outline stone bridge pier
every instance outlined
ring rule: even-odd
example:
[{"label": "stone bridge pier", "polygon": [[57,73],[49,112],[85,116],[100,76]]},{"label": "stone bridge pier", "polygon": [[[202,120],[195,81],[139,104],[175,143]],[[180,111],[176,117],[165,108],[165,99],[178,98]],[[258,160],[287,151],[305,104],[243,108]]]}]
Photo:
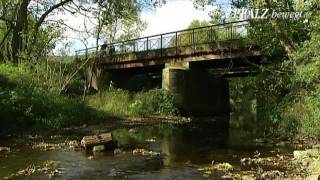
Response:
[{"label": "stone bridge pier", "polygon": [[221,77],[215,77],[209,73],[207,69],[196,67],[190,67],[188,63],[183,63],[179,64],[167,64],[163,70],[162,75],[162,88],[170,91],[174,95],[177,106],[181,109],[182,113],[187,114],[199,116],[224,116],[229,117],[230,108],[229,99],[229,89],[228,82],[225,78]]}]

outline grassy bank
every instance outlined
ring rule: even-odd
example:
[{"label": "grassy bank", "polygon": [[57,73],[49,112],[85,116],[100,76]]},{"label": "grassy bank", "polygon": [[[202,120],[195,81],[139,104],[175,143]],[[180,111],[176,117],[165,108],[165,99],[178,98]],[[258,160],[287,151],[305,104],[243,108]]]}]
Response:
[{"label": "grassy bank", "polygon": [[164,90],[160,89],[155,89],[143,92],[133,93],[123,90],[117,89],[112,90],[104,91],[88,97],[87,103],[89,106],[98,110],[101,112],[107,113],[113,116],[120,117],[143,117],[152,115],[169,116],[177,115],[178,111],[174,104],[173,97],[170,93]]},{"label": "grassy bank", "polygon": [[7,130],[22,129],[27,127],[38,128],[42,128],[46,127],[51,128],[58,128],[73,125],[79,125],[83,123],[89,123],[99,119],[98,115],[94,109],[90,108],[77,99],[71,98],[57,94],[49,89],[45,85],[45,80],[36,78],[37,74],[26,65],[22,65],[16,66],[12,64],[0,64],[0,104],[1,130]]},{"label": "grassy bank", "polygon": [[144,92],[136,93],[132,93],[122,90],[109,90],[98,93],[94,95],[88,96],[86,102],[82,102],[82,96],[77,96],[64,93],[58,93],[56,83],[52,83],[48,87],[48,81],[52,82],[54,80],[47,79],[43,72],[42,66],[36,68],[26,64],[15,65],[8,63],[0,64],[0,111],[1,123],[0,132],[4,132],[22,130],[27,128],[31,128],[37,130],[42,130],[48,128],[58,129],[64,127],[75,126],[85,124],[94,124],[106,120],[130,117],[142,117],[155,115],[166,116],[177,115],[177,110],[174,105],[172,95],[165,91],[160,89],[156,89]]}]

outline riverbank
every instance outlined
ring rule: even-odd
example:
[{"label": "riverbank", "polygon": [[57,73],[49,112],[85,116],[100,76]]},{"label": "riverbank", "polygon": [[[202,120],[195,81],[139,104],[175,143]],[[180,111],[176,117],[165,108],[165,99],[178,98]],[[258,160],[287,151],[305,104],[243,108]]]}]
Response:
[{"label": "riverbank", "polygon": [[87,95],[84,101],[82,95],[83,81],[80,76],[71,81],[63,92],[59,91],[66,77],[58,74],[48,74],[44,65],[38,65],[22,64],[16,65],[8,63],[4,63],[0,65],[0,115],[2,123],[0,129],[0,135],[7,135],[5,134],[32,132],[39,133],[76,126],[96,124],[107,122],[117,123],[116,121],[125,119],[157,116],[165,117],[178,115],[178,111],[173,102],[173,97],[169,92],[159,89],[136,93],[131,93],[127,91],[118,89],[110,89],[94,94]]},{"label": "riverbank", "polygon": [[320,152],[319,147],[313,149],[299,150],[294,150],[292,154],[280,154],[276,152],[273,155],[266,157],[261,156],[260,152],[256,151],[252,157],[245,157],[240,160],[242,165],[249,170],[240,170],[226,162],[227,163],[212,163],[211,165],[201,169],[205,177],[210,177],[213,175],[220,176],[221,179],[243,179],[247,180],[262,179],[285,179],[292,180],[290,179],[318,180],[320,177]]}]

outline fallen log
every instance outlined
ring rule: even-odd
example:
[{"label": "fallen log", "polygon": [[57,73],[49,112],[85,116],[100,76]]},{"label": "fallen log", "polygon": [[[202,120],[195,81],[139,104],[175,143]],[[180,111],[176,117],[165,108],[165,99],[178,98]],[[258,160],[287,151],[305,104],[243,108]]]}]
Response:
[{"label": "fallen log", "polygon": [[107,149],[111,149],[115,148],[115,143],[112,138],[112,134],[110,133],[103,133],[103,134],[88,136],[84,136],[82,140],[81,141],[81,146],[85,148],[86,149],[90,150],[91,149],[95,146],[101,145],[105,145]]}]

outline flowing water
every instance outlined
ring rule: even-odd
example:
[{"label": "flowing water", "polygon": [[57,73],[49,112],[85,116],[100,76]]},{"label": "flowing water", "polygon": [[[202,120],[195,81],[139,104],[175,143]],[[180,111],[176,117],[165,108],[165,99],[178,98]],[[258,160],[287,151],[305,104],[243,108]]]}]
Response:
[{"label": "flowing water", "polygon": [[[1,140],[0,146],[10,146],[12,153],[0,153],[0,179],[7,177],[32,164],[36,165],[40,165],[47,160],[58,161],[58,172],[54,179],[79,179],[83,180],[90,179],[181,179],[203,179],[205,178],[199,169],[212,163],[227,162],[234,166],[237,171],[241,171],[254,167],[242,166],[240,162],[241,158],[246,157],[251,157],[258,152],[262,156],[272,156],[276,154],[286,154],[291,153],[290,148],[286,148],[278,149],[266,146],[259,146],[252,142],[255,137],[242,136],[243,132],[231,128],[228,134],[214,125],[202,124],[171,125],[169,124],[160,124],[129,129],[118,129],[113,131],[113,136],[117,141],[122,150],[115,154],[113,151],[99,152],[95,153],[91,152],[69,150],[68,148],[59,148],[54,150],[46,151],[31,148],[30,143],[35,142],[62,142],[66,139],[81,139],[82,136],[75,134],[67,135],[54,138],[46,137],[48,138],[40,137],[33,140],[29,138],[22,138],[16,139],[10,138]],[[151,156],[133,155],[132,150],[136,148],[141,148],[161,153],[159,156]],[[30,176],[20,176],[16,179],[48,179],[47,175],[43,173],[36,173]],[[210,178],[214,179],[218,177],[213,174]],[[262,167],[265,168],[273,168],[271,167]]]}]

